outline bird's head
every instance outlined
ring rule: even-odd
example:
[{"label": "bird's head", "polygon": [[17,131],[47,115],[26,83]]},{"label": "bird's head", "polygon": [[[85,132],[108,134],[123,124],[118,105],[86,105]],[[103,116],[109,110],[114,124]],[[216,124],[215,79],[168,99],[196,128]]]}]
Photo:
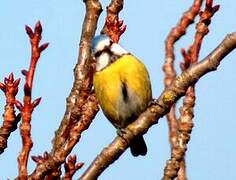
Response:
[{"label": "bird's head", "polygon": [[127,54],[129,53],[118,44],[113,42],[108,36],[104,35],[97,35],[99,36],[95,36],[92,42],[92,52],[97,61],[96,64],[96,71],[100,71],[116,60],[120,57],[125,54]]}]

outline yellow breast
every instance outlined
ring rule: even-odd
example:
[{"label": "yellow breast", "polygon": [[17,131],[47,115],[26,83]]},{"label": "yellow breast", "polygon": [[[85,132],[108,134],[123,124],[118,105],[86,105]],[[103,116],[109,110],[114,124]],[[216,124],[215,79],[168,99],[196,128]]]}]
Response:
[{"label": "yellow breast", "polygon": [[152,97],[151,86],[148,73],[144,65],[135,57],[131,55],[124,55],[113,63],[101,71],[95,73],[93,82],[96,96],[103,111],[106,116],[112,123],[115,127],[120,128],[124,127],[135,119],[147,106]]}]

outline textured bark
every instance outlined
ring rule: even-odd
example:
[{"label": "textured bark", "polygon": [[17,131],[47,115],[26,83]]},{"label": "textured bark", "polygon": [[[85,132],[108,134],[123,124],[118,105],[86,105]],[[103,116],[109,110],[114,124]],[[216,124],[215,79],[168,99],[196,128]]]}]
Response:
[{"label": "textured bark", "polygon": [[59,128],[56,132],[53,142],[53,147],[48,160],[40,164],[37,164],[37,167],[28,179],[43,179],[44,177],[60,167],[62,163],[64,163],[67,157],[75,145],[80,139],[81,133],[87,129],[91,123],[98,111],[98,103],[94,95],[91,90],[92,84],[92,80],[94,69],[94,64],[93,60],[91,56],[91,42],[93,37],[94,37],[97,26],[97,22],[102,9],[100,2],[97,0],[84,0],[86,8],[86,12],[81,36],[78,61],[75,67],[74,72],[74,76],[75,78],[73,86],[67,101],[66,111],[62,120]]},{"label": "textured bark", "polygon": [[17,92],[18,94],[18,87],[20,80],[21,79],[14,80],[14,77],[12,72],[9,76],[4,79],[4,83],[0,83],[0,89],[4,92],[6,99],[6,104],[4,109],[3,118],[3,123],[1,128],[0,129],[0,154],[2,154],[7,146],[7,142],[9,137],[11,133],[17,129],[17,125],[21,118],[20,112],[17,116],[15,113],[15,109],[14,105],[16,98],[15,99]]}]

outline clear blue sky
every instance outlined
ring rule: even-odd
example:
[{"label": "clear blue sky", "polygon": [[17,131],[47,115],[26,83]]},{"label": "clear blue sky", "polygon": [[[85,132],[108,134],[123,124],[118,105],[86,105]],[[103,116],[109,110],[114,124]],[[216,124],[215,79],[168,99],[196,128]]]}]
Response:
[{"label": "clear blue sky", "polygon": [[[24,31],[24,24],[33,26],[37,20],[41,20],[44,29],[42,42],[50,42],[50,46],[43,54],[37,68],[33,92],[33,98],[42,97],[42,101],[33,114],[32,125],[32,135],[34,146],[31,155],[37,155],[50,150],[52,137],[59,124],[65,109],[65,100],[69,93],[73,82],[73,75],[72,71],[76,62],[83,18],[85,10],[82,1],[76,0],[67,1],[49,0],[16,1],[10,0],[2,0],[0,7],[0,20],[1,24],[0,35],[0,76],[1,82],[6,75],[13,71],[17,77],[22,77],[20,70],[28,67],[30,55],[30,48],[27,36]],[[209,74],[201,79],[197,85],[197,97],[194,122],[195,126],[192,133],[192,137],[188,147],[187,160],[188,177],[192,180],[209,179],[219,180],[224,179],[233,179],[235,175],[236,147],[235,140],[236,132],[235,109],[236,75],[235,70],[236,64],[235,60],[236,50],[222,61],[219,71]],[[164,59],[164,41],[171,27],[175,25],[180,16],[191,4],[193,0],[158,1],[154,0],[148,1],[126,1],[124,9],[121,14],[127,25],[127,30],[121,41],[124,47],[142,60],[146,65],[150,73],[154,97],[158,96],[163,91],[163,73],[161,69]],[[128,149],[123,156],[106,170],[99,179],[106,180],[132,179],[141,180],[161,179],[165,162],[170,157],[169,149],[167,124],[165,118],[162,118],[157,125],[151,128],[145,136],[148,147],[148,153],[146,157],[133,158]],[[100,112],[96,117],[89,130],[83,134],[80,142],[72,152],[78,155],[80,161],[85,162],[85,166],[77,173],[75,177],[79,176],[102,149],[111,142],[116,134],[115,130]],[[223,1],[217,0],[216,3],[221,3],[221,9],[215,16],[210,27],[210,34],[205,38],[200,57],[205,57],[227,34],[236,30],[236,2],[232,0]],[[18,129],[10,137],[8,147],[4,154],[0,156],[0,179],[12,179],[17,176],[17,156],[21,148],[21,140]],[[180,47],[188,47],[192,42],[194,26],[191,26],[186,36],[176,44],[177,66],[182,58],[179,54]],[[5,98],[1,92],[0,97],[0,106],[3,112]],[[99,22],[99,30],[104,22],[105,13],[103,13]],[[30,173],[34,168],[35,164],[30,159],[29,164]],[[108,4],[108,0],[103,0],[103,9]],[[17,98],[22,100],[22,87]]]}]

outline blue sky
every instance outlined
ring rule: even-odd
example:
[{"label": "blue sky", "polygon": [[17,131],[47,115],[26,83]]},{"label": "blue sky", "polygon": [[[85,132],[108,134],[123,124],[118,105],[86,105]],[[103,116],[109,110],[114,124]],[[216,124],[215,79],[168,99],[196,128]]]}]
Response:
[{"label": "blue sky", "polygon": [[[37,20],[41,20],[43,27],[43,37],[42,42],[50,42],[50,46],[42,55],[37,69],[34,83],[33,98],[42,97],[42,101],[33,114],[32,125],[32,137],[35,144],[30,155],[37,155],[50,150],[52,137],[60,122],[65,110],[65,100],[69,93],[73,80],[73,69],[77,60],[79,42],[82,24],[85,11],[83,1],[73,0],[69,1],[45,0],[20,1],[2,0],[0,4],[0,20],[1,24],[0,35],[0,81],[11,72],[22,78],[20,70],[28,67],[30,55],[30,46],[24,30],[24,24],[33,26]],[[195,124],[187,154],[187,166],[188,176],[190,180],[207,179],[217,180],[234,178],[236,145],[234,141],[236,122],[234,118],[236,84],[235,61],[236,51],[225,58],[217,71],[207,75],[199,81],[196,87],[197,97],[194,122]],[[193,0],[155,1],[157,0],[145,1],[139,0],[135,1],[126,1],[124,9],[120,15],[127,25],[127,29],[121,40],[123,46],[142,60],[148,68],[151,78],[154,98],[160,95],[163,89],[163,73],[161,69],[164,61],[164,41],[171,27],[175,25],[181,15],[191,4]],[[99,179],[106,180],[130,179],[145,180],[161,179],[165,162],[170,157],[169,149],[167,124],[165,118],[162,118],[157,125],[151,128],[145,136],[148,147],[148,156],[133,158],[129,150],[117,161],[113,164],[101,175]],[[80,161],[85,162],[85,166],[74,177],[78,177],[88,167],[90,163],[103,148],[111,142],[116,134],[115,130],[100,111],[89,130],[84,133],[79,144],[74,148],[73,153],[77,154]],[[200,60],[217,46],[226,34],[236,30],[236,3],[232,0],[223,1],[217,0],[216,3],[221,5],[220,11],[214,16],[210,29],[209,35],[205,38],[200,55]],[[12,179],[17,176],[17,156],[21,148],[21,140],[18,129],[10,136],[8,147],[4,154],[0,156],[0,179]],[[182,47],[186,48],[192,43],[194,26],[190,26],[187,35],[176,43],[176,66],[182,59],[178,50]],[[105,14],[104,11],[99,21],[98,32],[103,25]],[[0,97],[0,106],[3,112],[5,98],[1,92]],[[29,164],[30,173],[34,168],[35,164],[30,159]],[[110,1],[103,0],[103,10]],[[22,89],[18,95],[18,99],[22,99]]]}]

